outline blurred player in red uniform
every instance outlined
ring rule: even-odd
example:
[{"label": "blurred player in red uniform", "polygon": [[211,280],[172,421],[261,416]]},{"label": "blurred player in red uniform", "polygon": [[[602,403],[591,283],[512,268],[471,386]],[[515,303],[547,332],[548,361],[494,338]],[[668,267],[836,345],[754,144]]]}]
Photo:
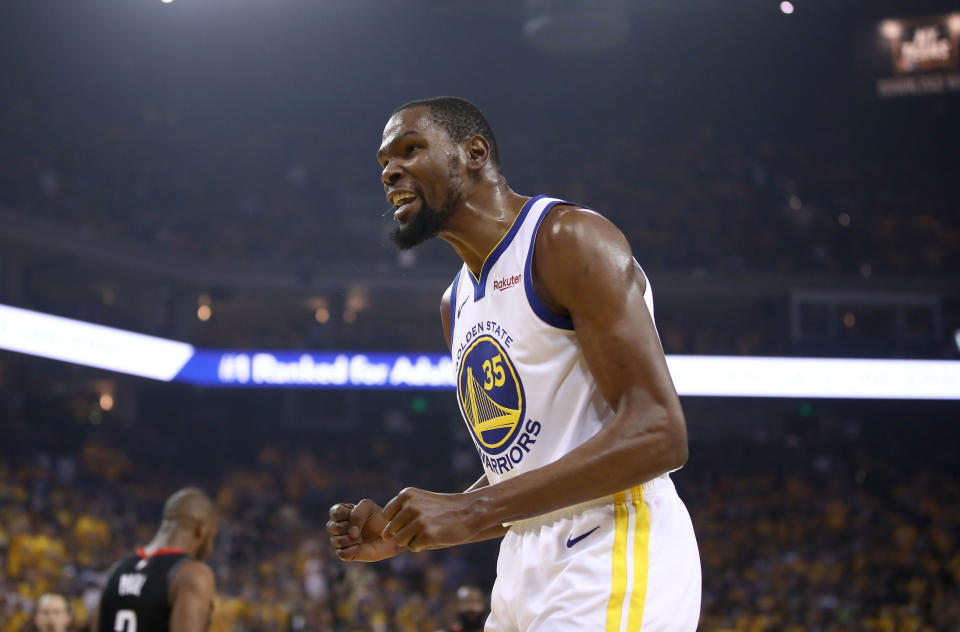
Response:
[{"label": "blurred player in red uniform", "polygon": [[160,528],[150,543],[117,563],[111,570],[91,627],[92,632],[202,632],[208,628],[215,594],[215,581],[213,572],[203,561],[213,548],[218,519],[216,508],[204,492],[192,487],[175,492],[165,503]]}]

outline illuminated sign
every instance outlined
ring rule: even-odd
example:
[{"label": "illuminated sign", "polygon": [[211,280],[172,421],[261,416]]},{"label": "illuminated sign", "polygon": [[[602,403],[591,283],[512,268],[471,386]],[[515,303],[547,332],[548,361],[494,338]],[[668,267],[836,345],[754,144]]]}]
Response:
[{"label": "illuminated sign", "polygon": [[12,307],[0,305],[0,348],[32,355],[166,381],[170,381],[194,353],[194,348],[188,344]]},{"label": "illuminated sign", "polygon": [[946,22],[933,22],[910,27],[904,27],[902,36],[893,41],[894,63],[895,71],[900,74],[913,73],[945,68],[955,68],[957,64],[957,47]]},{"label": "illuminated sign", "polygon": [[877,92],[882,98],[918,94],[935,94],[960,91],[960,14],[950,14],[905,20],[891,19],[883,21],[879,27],[879,51],[892,61],[892,76],[884,76],[877,81]]},{"label": "illuminated sign", "polygon": [[666,357],[677,391],[682,395],[703,396],[780,397],[873,399],[960,399],[960,362],[935,360],[892,360],[868,359],[714,356],[673,356]]},{"label": "illuminated sign", "polygon": [[[0,305],[0,348],[169,382],[179,382],[211,387],[367,389],[454,389],[456,384],[452,360],[448,354],[428,353],[424,354],[197,349],[188,344],[21,309]],[[960,361],[808,358],[669,355],[666,361],[680,396],[917,399],[960,400]]]},{"label": "illuminated sign", "polygon": [[173,379],[177,381],[207,386],[313,388],[450,389],[454,385],[452,360],[445,354],[420,354],[376,353],[204,350],[197,350]]}]

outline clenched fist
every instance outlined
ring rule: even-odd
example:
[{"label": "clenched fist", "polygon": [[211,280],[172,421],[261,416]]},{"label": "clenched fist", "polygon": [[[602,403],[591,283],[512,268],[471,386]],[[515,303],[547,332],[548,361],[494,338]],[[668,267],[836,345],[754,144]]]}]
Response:
[{"label": "clenched fist", "polygon": [[335,504],[330,510],[330,519],[325,526],[332,545],[336,549],[339,559],[346,561],[375,562],[394,556],[404,549],[395,540],[382,538],[381,534],[387,523],[381,507],[371,500],[365,499],[355,505],[346,503]]}]

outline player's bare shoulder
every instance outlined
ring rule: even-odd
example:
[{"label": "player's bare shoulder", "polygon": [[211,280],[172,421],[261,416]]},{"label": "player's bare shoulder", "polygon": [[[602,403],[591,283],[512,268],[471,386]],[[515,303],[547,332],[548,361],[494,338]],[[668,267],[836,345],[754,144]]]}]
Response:
[{"label": "player's bare shoulder", "polygon": [[170,602],[175,602],[178,597],[186,592],[194,593],[200,596],[213,595],[215,591],[215,577],[211,568],[206,564],[197,560],[186,560],[176,571],[171,579],[170,588]]},{"label": "player's bare shoulder", "polygon": [[544,218],[536,236],[533,259],[533,271],[535,287],[542,300],[557,311],[565,311],[570,295],[580,295],[592,286],[606,282],[620,282],[633,271],[636,265],[630,245],[621,230],[608,219],[595,211],[568,204],[557,204]]},{"label": "player's bare shoulder", "polygon": [[625,236],[610,220],[595,211],[568,204],[557,204],[545,216],[538,232],[535,244],[535,258],[558,258],[569,259],[572,253],[589,254],[600,254],[605,251],[610,254],[630,254],[630,248]]}]

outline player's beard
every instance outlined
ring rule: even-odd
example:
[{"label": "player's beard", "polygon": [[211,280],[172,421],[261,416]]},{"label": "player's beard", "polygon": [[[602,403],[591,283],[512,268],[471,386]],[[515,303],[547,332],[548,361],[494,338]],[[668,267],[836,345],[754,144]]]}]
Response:
[{"label": "player's beard", "polygon": [[462,183],[458,171],[458,163],[455,158],[451,160],[449,174],[450,186],[447,198],[439,209],[430,206],[422,195],[419,196],[421,201],[420,208],[414,217],[405,224],[394,227],[391,233],[391,237],[396,246],[402,250],[408,250],[431,238],[435,237],[444,229],[455,214],[462,197]]}]

